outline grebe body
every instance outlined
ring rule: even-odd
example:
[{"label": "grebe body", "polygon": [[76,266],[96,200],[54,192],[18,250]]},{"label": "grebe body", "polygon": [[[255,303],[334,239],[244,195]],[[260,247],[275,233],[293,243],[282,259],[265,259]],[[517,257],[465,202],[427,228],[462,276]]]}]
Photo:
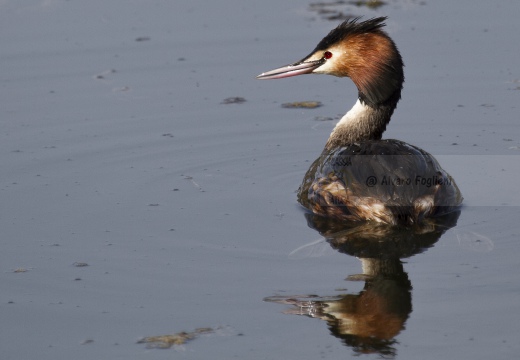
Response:
[{"label": "grebe body", "polygon": [[333,130],[320,157],[315,161],[307,172],[298,193],[298,202],[316,214],[348,221],[373,221],[394,225],[408,225],[424,222],[427,218],[443,215],[457,209],[462,202],[462,196],[452,177],[444,171],[434,157],[418,147],[396,140],[380,140],[400,98],[404,79],[402,59],[396,46],[383,30],[385,16],[361,22],[356,19],[345,21],[327,35],[307,57],[298,62],[258,75],[257,79],[276,79],[311,73],[325,74],[351,78],[358,90],[358,99],[353,108],[344,115]]},{"label": "grebe body", "polygon": [[370,140],[333,149],[317,158],[307,172],[298,191],[298,199],[301,204],[315,213],[337,219],[352,221],[371,220],[393,225],[422,223],[426,218],[442,215],[457,209],[462,199],[459,191],[452,177],[444,171],[434,157],[422,149],[401,141],[388,139],[389,140]]}]

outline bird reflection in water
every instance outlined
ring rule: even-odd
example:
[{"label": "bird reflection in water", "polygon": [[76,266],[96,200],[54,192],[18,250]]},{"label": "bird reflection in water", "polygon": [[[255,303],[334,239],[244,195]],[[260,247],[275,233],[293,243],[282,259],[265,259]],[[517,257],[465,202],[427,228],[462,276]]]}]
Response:
[{"label": "bird reflection in water", "polygon": [[263,300],[292,306],[283,313],[297,315],[302,315],[326,321],[331,333],[359,354],[376,353],[384,357],[394,357],[396,353],[395,346],[397,342],[395,338],[405,327],[405,323],[412,311],[412,285],[404,269],[401,259],[410,257],[423,252],[435,244],[446,231],[456,225],[460,212],[457,211],[412,227],[400,227],[369,223],[345,223],[310,214],[305,214],[309,226],[318,231],[326,240],[332,248],[342,253],[360,258],[362,266],[362,273],[348,276],[347,281],[365,281],[363,290],[356,294],[350,294],[326,296],[308,295],[286,296],[272,296]]}]

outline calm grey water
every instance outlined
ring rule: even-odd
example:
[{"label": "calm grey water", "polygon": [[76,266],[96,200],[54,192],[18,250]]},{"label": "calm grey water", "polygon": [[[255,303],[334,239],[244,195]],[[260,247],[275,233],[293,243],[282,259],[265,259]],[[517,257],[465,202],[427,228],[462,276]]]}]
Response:
[{"label": "calm grey water", "polygon": [[[307,222],[294,193],[311,161],[319,154],[334,123],[315,119],[344,113],[355,102],[356,90],[349,80],[322,76],[308,76],[276,81],[254,81],[256,74],[303,58],[339,20],[329,21],[306,1],[126,1],[0,0],[0,162],[0,226],[3,240],[0,255],[0,358],[5,359],[209,359],[284,359],[351,358],[360,352],[333,334],[325,320],[287,314],[307,311],[263,300],[295,298],[321,300],[343,296],[358,297],[365,281],[352,281],[352,275],[363,273],[359,258],[334,250]],[[520,138],[519,117],[520,80],[518,39],[520,3],[515,0],[497,2],[394,0],[377,9],[347,5],[325,6],[329,10],[368,17],[388,15],[387,28],[404,57],[406,80],[403,98],[385,135],[415,144],[434,154],[457,181],[466,201],[457,225],[446,231],[428,251],[404,259],[404,274],[412,285],[410,304],[390,341],[395,359],[510,359],[518,356],[520,323],[520,228],[519,219]],[[217,330],[172,349],[150,349],[136,342],[142,337],[190,331],[207,326]],[[283,109],[281,102],[320,100],[325,106],[311,110]],[[226,97],[245,97],[245,104],[221,104]],[[380,358],[376,351],[361,358]]]}]

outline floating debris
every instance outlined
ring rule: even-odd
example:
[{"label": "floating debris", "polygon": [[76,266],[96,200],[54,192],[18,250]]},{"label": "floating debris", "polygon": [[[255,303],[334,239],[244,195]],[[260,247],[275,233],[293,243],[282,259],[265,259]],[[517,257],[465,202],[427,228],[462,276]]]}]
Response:
[{"label": "floating debris", "polygon": [[214,329],[210,328],[198,328],[191,332],[181,332],[173,334],[156,336],[146,337],[136,342],[139,343],[145,343],[147,348],[168,349],[175,345],[182,345],[189,341],[194,339],[198,336],[202,334],[209,334],[214,332]]},{"label": "floating debris", "polygon": [[126,92],[131,90],[132,89],[128,86],[124,86],[120,87],[117,87],[112,89],[113,92]]},{"label": "floating debris", "polygon": [[336,120],[341,117],[338,117],[334,118],[334,117],[321,116],[317,116],[313,119],[316,121],[331,121]]},{"label": "floating debris", "polygon": [[73,266],[78,267],[85,267],[89,266],[88,263],[82,262],[75,262],[74,261]]},{"label": "floating debris", "polygon": [[104,71],[101,73],[94,76],[95,79],[101,80],[105,79],[107,75],[113,74],[117,72],[115,69],[110,69],[105,71]]},{"label": "floating debris", "polygon": [[185,179],[190,181],[194,186],[194,187],[198,189],[199,191],[204,192],[204,191],[200,185],[194,181],[193,177],[188,175],[182,175],[184,178]]},{"label": "floating debris", "polygon": [[220,103],[223,104],[240,104],[246,102],[246,99],[242,97],[230,97],[225,99]]},{"label": "floating debris", "polygon": [[349,1],[348,3],[355,6],[362,7],[364,6],[371,9],[376,9],[386,4],[386,2],[378,0],[364,0],[362,1]]},{"label": "floating debris", "polygon": [[141,36],[143,37],[138,37],[134,40],[137,42],[147,41],[151,40],[151,38],[147,36]]},{"label": "floating debris", "polygon": [[334,7],[339,5],[343,5],[343,2],[333,2],[325,3],[327,2],[311,3],[310,6],[310,10],[315,12],[320,15],[322,19],[331,21],[346,20],[356,17],[353,15],[346,14],[342,11],[334,8],[331,9],[330,7]]},{"label": "floating debris", "polygon": [[348,10],[348,6],[365,7],[372,9],[376,9],[386,4],[386,2],[379,0],[360,0],[348,1],[336,0],[338,1],[320,2],[316,2],[309,5],[311,11],[315,12],[322,17],[322,19],[331,21],[346,20],[351,19],[357,16],[351,14]]},{"label": "floating debris", "polygon": [[284,108],[302,108],[311,109],[319,107],[323,106],[322,105],[322,103],[318,101],[303,101],[299,102],[283,103],[281,106]]}]

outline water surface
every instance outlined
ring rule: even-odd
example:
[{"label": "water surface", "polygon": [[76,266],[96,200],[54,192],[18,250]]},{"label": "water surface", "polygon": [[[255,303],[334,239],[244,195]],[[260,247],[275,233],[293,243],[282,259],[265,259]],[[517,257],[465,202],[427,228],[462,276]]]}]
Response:
[{"label": "water surface", "polygon": [[[253,80],[256,74],[303,58],[338,21],[328,21],[305,1],[243,3],[239,1],[5,1],[0,2],[0,37],[2,66],[0,70],[1,127],[0,224],[2,230],[0,315],[0,350],[3,359],[111,358],[278,359],[350,358],[356,355],[356,348],[335,337],[323,320],[284,314],[291,306],[268,302],[264,298],[314,295],[314,300],[357,296],[364,288],[361,263],[354,255],[336,250],[308,223],[294,193],[312,160],[318,156],[334,122],[317,120],[342,114],[355,102],[356,88],[346,79],[312,76],[265,82]],[[406,81],[402,99],[385,136],[418,145],[436,156],[462,190],[466,204],[456,223],[429,247],[405,258],[402,270],[411,284],[409,309],[392,341],[395,359],[509,359],[517,356],[520,313],[518,193],[520,133],[518,122],[519,83],[517,35],[520,4],[514,0],[497,3],[394,0],[376,9],[347,5],[333,10],[355,15],[389,16],[387,29],[404,57]],[[143,337],[176,333],[209,327],[216,330],[169,349],[150,349],[136,342]],[[318,109],[285,109],[281,103],[308,100],[323,102]],[[228,97],[244,97],[245,103],[221,104]],[[378,358],[377,352],[362,357]]]}]

